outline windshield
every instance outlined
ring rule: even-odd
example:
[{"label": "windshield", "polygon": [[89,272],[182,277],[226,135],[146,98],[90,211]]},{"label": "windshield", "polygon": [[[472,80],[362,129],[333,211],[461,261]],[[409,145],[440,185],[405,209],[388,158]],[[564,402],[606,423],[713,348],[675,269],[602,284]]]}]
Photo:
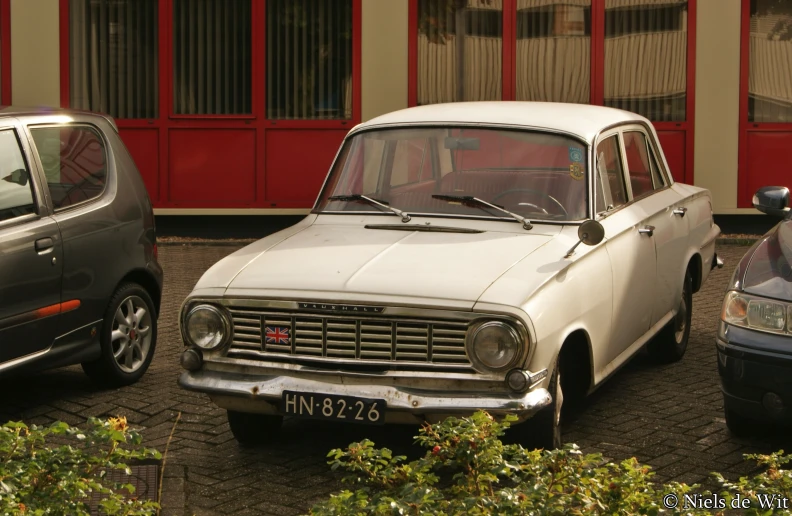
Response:
[{"label": "windshield", "polygon": [[459,127],[455,128],[420,128],[371,131],[359,134],[346,141],[314,212],[364,212],[394,215],[369,203],[347,197],[362,195],[412,215],[427,215],[481,217],[513,219],[498,210],[478,204],[456,202],[435,196],[464,196],[477,198],[532,220],[573,221],[585,219],[587,211],[587,152],[584,143],[570,137],[543,132]]}]

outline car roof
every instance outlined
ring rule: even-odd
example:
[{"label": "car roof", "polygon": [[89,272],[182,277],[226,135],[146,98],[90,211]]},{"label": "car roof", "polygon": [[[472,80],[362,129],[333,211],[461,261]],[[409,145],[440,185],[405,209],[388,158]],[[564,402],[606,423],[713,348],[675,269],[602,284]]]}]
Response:
[{"label": "car roof", "polygon": [[115,122],[111,116],[100,113],[81,110],[55,107],[41,106],[0,106],[0,118],[5,117],[26,117],[62,115],[88,116],[99,117],[105,119],[114,127],[116,127]]},{"label": "car roof", "polygon": [[380,126],[405,125],[415,124],[424,125],[470,124],[503,125],[554,130],[575,135],[589,142],[602,130],[610,126],[631,122],[649,124],[646,118],[631,112],[607,107],[581,104],[542,102],[496,101],[494,102],[460,102],[420,106],[392,112],[372,119],[355,127],[351,133]]}]

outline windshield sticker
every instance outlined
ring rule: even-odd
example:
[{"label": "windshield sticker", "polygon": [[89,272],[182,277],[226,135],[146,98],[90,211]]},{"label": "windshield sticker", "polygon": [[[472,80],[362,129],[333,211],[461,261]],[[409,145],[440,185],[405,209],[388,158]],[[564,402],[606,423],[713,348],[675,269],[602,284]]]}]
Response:
[{"label": "windshield sticker", "polygon": [[583,162],[583,151],[581,148],[573,147],[569,147],[569,157],[570,161],[575,162]]},{"label": "windshield sticker", "polygon": [[570,175],[573,179],[577,180],[581,180],[584,178],[583,167],[581,163],[575,163],[570,164]]}]

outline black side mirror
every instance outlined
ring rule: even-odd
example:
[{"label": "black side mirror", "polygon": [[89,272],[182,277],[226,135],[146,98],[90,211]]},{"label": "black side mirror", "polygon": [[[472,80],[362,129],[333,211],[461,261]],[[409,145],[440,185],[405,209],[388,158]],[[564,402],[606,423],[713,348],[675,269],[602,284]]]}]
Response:
[{"label": "black side mirror", "polygon": [[755,208],[760,211],[767,214],[781,217],[786,216],[790,210],[789,205],[789,189],[786,187],[773,186],[760,188],[754,195],[752,201]]},{"label": "black side mirror", "polygon": [[593,246],[599,244],[604,238],[605,234],[604,227],[598,221],[592,220],[587,220],[580,225],[578,231],[578,236],[579,240],[567,253],[564,257],[566,258],[572,255],[579,244],[582,243],[589,246]]},{"label": "black side mirror", "polygon": [[7,175],[6,181],[17,184],[23,186],[27,185],[29,179],[29,175],[26,169],[17,169],[12,172],[8,177]]}]

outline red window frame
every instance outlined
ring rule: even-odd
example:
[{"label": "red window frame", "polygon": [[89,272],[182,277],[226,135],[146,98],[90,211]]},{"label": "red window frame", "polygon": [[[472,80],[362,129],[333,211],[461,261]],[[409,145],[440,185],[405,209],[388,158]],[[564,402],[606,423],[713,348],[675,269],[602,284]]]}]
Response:
[{"label": "red window frame", "polygon": [[[172,39],[173,23],[173,0],[159,0],[158,7],[158,117],[148,119],[115,119],[119,129],[159,129],[159,199],[152,199],[155,208],[273,208],[277,199],[268,199],[264,179],[266,163],[265,148],[267,128],[292,129],[350,129],[361,121],[362,53],[362,0],[352,0],[352,118],[328,120],[267,119],[266,107],[266,0],[251,0],[251,53],[252,67],[251,71],[252,113],[239,115],[182,115],[173,113],[173,43]],[[234,203],[184,202],[169,201],[169,129],[256,129],[256,188],[255,201]],[[69,0],[59,0],[60,56],[60,99],[62,108],[70,108],[70,43]],[[307,208],[301,203],[286,201],[277,203],[277,209]],[[0,0],[7,3],[11,0]]]},{"label": "red window frame", "polygon": [[753,192],[750,187],[749,176],[750,161],[748,144],[750,133],[792,133],[792,123],[776,123],[754,122],[749,121],[749,86],[750,64],[750,21],[751,15],[750,8],[751,0],[742,0],[741,7],[740,48],[740,78],[738,164],[738,191],[737,208],[752,208]]},{"label": "red window frame", "polygon": [[11,57],[11,29],[10,0],[0,0],[0,104],[9,106],[12,102]]},{"label": "red window frame", "polygon": [[[694,181],[693,169],[694,165],[693,155],[694,137],[696,49],[696,22],[697,0],[688,0],[688,6],[686,92],[686,117],[685,121],[665,122],[652,122],[657,131],[685,131],[685,177],[679,179],[692,185]],[[590,103],[594,105],[604,105],[605,47],[605,0],[591,0],[591,44]],[[517,4],[516,0],[503,0],[503,85],[502,100],[507,101],[515,100],[516,92],[516,22]],[[418,0],[410,0],[408,18],[408,103],[410,107],[417,105],[418,63]]]}]

